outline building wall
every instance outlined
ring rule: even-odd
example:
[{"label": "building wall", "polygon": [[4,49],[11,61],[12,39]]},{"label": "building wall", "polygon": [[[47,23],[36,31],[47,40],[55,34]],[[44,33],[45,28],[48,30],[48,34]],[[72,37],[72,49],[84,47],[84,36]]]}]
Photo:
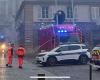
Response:
[{"label": "building wall", "polygon": [[24,17],[25,22],[24,20],[25,24],[25,45],[27,48],[28,49],[32,49],[33,47],[33,9],[32,5],[25,5],[24,9],[24,13],[25,19]]},{"label": "building wall", "polygon": [[[81,22],[91,22],[91,18],[92,14],[91,16],[91,10],[89,9],[91,9],[89,5],[76,5],[74,8],[74,19],[75,17],[76,21]],[[52,6],[49,6],[49,12],[48,10],[49,14],[49,18],[47,19],[51,19],[53,21],[52,19],[54,18],[54,14],[59,10],[60,10],[64,11],[67,16],[67,7],[69,7],[65,5],[61,5],[56,8],[53,4]],[[33,19],[35,22],[39,22],[41,20],[39,19],[44,19],[42,18],[41,17],[41,6],[39,5],[34,5],[33,8],[33,15],[34,15]],[[66,15],[66,20],[69,20],[71,18],[67,18],[67,17]],[[46,21],[46,20],[45,19],[45,21]],[[70,21],[71,21],[72,20],[70,20]]]},{"label": "building wall", "polygon": [[77,18],[79,22],[90,22],[90,9],[89,11],[90,8],[89,7],[91,6],[87,5],[77,5]]},{"label": "building wall", "polygon": [[[41,7],[43,6],[38,5],[34,5],[33,8],[33,13],[34,17],[33,18],[34,22],[51,22],[49,21],[54,22],[53,18],[54,18],[55,13],[59,10],[65,11],[64,12],[66,15],[65,17],[66,21],[72,21],[72,19],[67,17],[67,8],[69,6],[63,5],[61,5],[57,7],[54,5],[50,5],[48,6],[49,10],[48,8],[49,12],[48,10],[48,16],[50,17],[46,18],[42,18],[41,15],[42,14]],[[75,20],[77,18],[75,14]],[[75,13],[76,15],[76,10]]]}]

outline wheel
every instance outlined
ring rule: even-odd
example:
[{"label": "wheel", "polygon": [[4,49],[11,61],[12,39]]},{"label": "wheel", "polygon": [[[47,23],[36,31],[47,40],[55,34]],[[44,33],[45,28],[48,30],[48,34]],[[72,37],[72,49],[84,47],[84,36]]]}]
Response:
[{"label": "wheel", "polygon": [[51,66],[55,66],[53,65],[57,64],[57,59],[54,57],[49,57],[47,60],[47,65]]},{"label": "wheel", "polygon": [[87,64],[87,63],[89,60],[87,56],[85,55],[83,55],[79,57],[79,63],[82,64]]},{"label": "wheel", "polygon": [[100,68],[97,68],[98,71],[100,71]]}]

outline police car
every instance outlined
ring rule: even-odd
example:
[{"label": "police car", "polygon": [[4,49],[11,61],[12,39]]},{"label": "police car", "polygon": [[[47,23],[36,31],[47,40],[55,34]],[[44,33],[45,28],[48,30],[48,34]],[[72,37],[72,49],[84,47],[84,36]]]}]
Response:
[{"label": "police car", "polygon": [[51,51],[39,53],[37,57],[36,58],[37,62],[43,65],[48,65],[52,66],[58,63],[58,62],[70,60],[77,60],[79,63],[84,64],[85,64],[89,61],[90,57],[90,53],[89,53],[87,48],[86,45],[82,44],[67,44],[65,45],[61,45],[51,50]]}]

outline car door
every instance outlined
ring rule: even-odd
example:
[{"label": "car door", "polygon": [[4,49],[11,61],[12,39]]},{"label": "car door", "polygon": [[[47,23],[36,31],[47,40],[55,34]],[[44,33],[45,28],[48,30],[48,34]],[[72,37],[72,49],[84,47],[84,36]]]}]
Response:
[{"label": "car door", "polygon": [[70,57],[67,59],[78,59],[81,53],[81,47],[77,45],[72,45],[68,46],[67,56],[65,57]]},{"label": "car door", "polygon": [[64,60],[75,59],[79,56],[77,55],[78,53],[78,49],[80,49],[80,47],[79,46],[71,45],[66,45],[68,46],[63,46],[58,49],[57,52],[58,50],[58,55],[56,57],[60,60]]},{"label": "car door", "polygon": [[81,52],[80,50],[80,46],[76,45],[69,45],[68,47],[67,45],[67,50],[64,50],[61,52],[63,56],[62,57],[63,60],[74,59],[78,59],[79,56]]},{"label": "car door", "polygon": [[[68,50],[68,46],[63,46],[59,47],[56,51],[58,54],[56,56],[59,62],[60,61],[65,59],[65,56]],[[67,56],[66,58],[68,58]]]}]

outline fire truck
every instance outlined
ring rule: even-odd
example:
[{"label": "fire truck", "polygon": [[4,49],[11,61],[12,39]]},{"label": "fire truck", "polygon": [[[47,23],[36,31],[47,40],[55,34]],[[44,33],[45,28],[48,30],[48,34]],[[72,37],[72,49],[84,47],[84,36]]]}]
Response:
[{"label": "fire truck", "polygon": [[54,48],[60,44],[73,43],[82,43],[83,41],[81,30],[78,28],[80,27],[74,26],[71,24],[62,24],[60,25],[56,25],[43,28],[39,29],[38,32],[38,36],[39,50],[40,51],[42,51],[40,50],[45,51],[43,50],[48,51]]}]

